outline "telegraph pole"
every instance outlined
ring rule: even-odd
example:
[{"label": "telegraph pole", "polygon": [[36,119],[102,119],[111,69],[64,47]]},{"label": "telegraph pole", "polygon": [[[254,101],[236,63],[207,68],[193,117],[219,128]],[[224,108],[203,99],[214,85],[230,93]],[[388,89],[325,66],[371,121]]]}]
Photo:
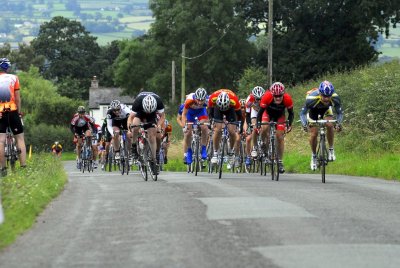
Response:
[{"label": "telegraph pole", "polygon": [[175,88],[176,90],[175,85],[175,61],[172,61],[172,68],[171,72],[172,80],[172,92],[171,99],[172,103],[175,103]]},{"label": "telegraph pole", "polygon": [[268,11],[268,79],[269,83],[268,88],[272,83],[272,71],[273,51],[273,0],[269,0]]},{"label": "telegraph pole", "polygon": [[183,103],[185,99],[185,44],[182,44],[182,69],[181,74],[182,78],[181,85],[181,103]]}]

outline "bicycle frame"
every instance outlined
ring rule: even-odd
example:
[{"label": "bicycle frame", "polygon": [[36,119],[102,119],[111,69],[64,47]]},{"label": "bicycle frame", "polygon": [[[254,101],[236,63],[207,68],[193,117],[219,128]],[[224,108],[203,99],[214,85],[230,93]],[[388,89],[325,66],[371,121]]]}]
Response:
[{"label": "bicycle frame", "polygon": [[328,164],[328,150],[326,144],[326,124],[329,123],[335,123],[338,121],[336,120],[327,120],[323,119],[313,120],[309,119],[308,121],[309,123],[316,124],[319,129],[318,131],[319,135],[319,141],[317,145],[317,157],[318,165],[317,165],[320,170],[321,174],[322,183],[325,183],[326,175],[326,167]]},{"label": "bicycle frame", "polygon": [[[200,155],[201,132],[201,126],[204,125],[209,125],[209,123],[205,122],[200,122],[196,116],[195,118],[195,122],[186,122],[186,126],[191,125],[192,127],[192,131],[193,137],[191,147],[192,145],[192,151],[193,153],[194,151],[192,164],[188,164],[188,173],[191,172],[193,173],[193,171],[195,172],[195,176],[197,176],[198,171],[200,171],[203,161]],[[193,169],[193,165],[194,163],[194,167]]]},{"label": "bicycle frame", "polygon": [[15,139],[12,132],[10,128],[8,127],[6,131],[6,136],[5,151],[5,155],[7,167],[11,167],[11,171],[15,171],[15,168],[16,162],[18,159],[18,150],[17,148]]}]

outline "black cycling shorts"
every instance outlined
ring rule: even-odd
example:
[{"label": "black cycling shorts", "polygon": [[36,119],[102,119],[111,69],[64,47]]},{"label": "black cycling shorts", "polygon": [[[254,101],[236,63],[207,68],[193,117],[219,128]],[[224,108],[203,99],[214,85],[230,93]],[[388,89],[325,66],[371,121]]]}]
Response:
[{"label": "black cycling shorts", "polygon": [[18,111],[12,111],[8,112],[3,112],[0,121],[0,133],[6,133],[7,127],[10,127],[11,131],[15,135],[23,133],[23,127],[21,119],[19,115]]},{"label": "black cycling shorts", "polygon": [[113,119],[112,120],[112,125],[113,127],[117,127],[121,129],[128,130],[127,123],[128,118],[126,118],[124,119],[119,120]]},{"label": "black cycling shorts", "polygon": [[234,108],[230,108],[226,111],[219,111],[221,110],[215,107],[214,108],[214,114],[213,118],[218,121],[222,121],[223,120],[223,116],[225,115],[225,119],[229,122],[236,122],[237,120],[236,116],[236,112],[235,112]]}]

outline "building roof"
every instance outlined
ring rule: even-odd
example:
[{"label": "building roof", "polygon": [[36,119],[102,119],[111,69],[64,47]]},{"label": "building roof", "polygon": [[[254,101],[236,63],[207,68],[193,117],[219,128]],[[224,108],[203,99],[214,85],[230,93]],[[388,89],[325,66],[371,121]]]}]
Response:
[{"label": "building roof", "polygon": [[121,103],[132,105],[134,101],[134,97],[123,95],[125,96],[121,96],[122,90],[121,88],[104,88],[98,87],[100,88],[90,88],[89,91],[89,109],[94,109],[99,108],[100,105],[105,105],[109,104],[112,100],[117,99],[121,101]]}]

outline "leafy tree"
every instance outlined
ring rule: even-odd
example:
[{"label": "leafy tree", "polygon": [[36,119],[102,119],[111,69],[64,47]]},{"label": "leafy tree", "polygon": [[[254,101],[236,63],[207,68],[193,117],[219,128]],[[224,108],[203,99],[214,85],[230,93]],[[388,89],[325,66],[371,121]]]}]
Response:
[{"label": "leafy tree", "polygon": [[[378,33],[383,31],[388,35],[390,23],[394,25],[400,20],[400,1],[394,1],[376,0],[340,1],[305,0],[291,0],[289,1],[274,1],[274,67],[274,80],[283,80],[287,82],[297,82],[309,79],[328,72],[348,69],[374,61],[378,54],[373,47],[378,38]],[[261,0],[247,0],[239,2],[238,12],[252,23],[254,33],[260,33],[259,23],[267,22],[267,1]],[[263,57],[258,63],[266,63]]]},{"label": "leafy tree", "polygon": [[[186,77],[188,92],[202,85],[210,91],[223,87],[234,88],[240,77],[241,72],[249,62],[254,51],[254,47],[248,42],[249,34],[246,22],[237,16],[234,9],[236,1],[230,0],[219,1],[215,0],[204,1],[190,0],[169,1],[165,0],[150,1],[150,6],[156,19],[152,25],[148,36],[145,41],[136,41],[126,46],[122,49],[116,65],[116,81],[125,88],[134,93],[142,86],[149,90],[155,91],[167,98],[170,91],[171,61],[175,61],[177,66],[180,66],[182,44],[186,43],[186,54],[188,58],[186,62]],[[181,82],[177,78],[177,85]]]},{"label": "leafy tree", "polygon": [[70,20],[59,16],[54,18],[49,22],[45,22],[40,28],[38,37],[33,40],[31,44],[35,52],[40,55],[45,55],[49,65],[43,66],[43,73],[44,77],[60,81],[67,77],[80,80],[82,87],[89,84],[92,76],[97,75],[101,72],[101,68],[98,64],[100,48],[96,42],[96,37],[91,36],[79,22]]},{"label": "leafy tree", "polygon": [[246,98],[250,93],[252,89],[256,86],[260,86],[266,89],[270,86],[267,83],[267,71],[265,68],[255,67],[250,67],[245,70],[240,80],[239,81],[238,92],[240,97],[242,98]]}]

